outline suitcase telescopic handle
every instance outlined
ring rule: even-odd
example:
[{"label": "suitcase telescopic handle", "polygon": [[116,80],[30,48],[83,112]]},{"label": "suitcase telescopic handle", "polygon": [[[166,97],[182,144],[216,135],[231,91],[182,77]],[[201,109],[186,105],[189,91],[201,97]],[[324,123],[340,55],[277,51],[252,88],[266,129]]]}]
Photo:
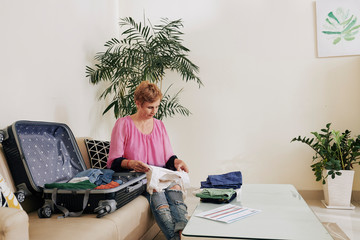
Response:
[{"label": "suitcase telescopic handle", "polygon": [[132,192],[142,187],[143,183],[141,182],[140,182],[139,183],[133,186],[131,186],[127,187],[127,192]]}]

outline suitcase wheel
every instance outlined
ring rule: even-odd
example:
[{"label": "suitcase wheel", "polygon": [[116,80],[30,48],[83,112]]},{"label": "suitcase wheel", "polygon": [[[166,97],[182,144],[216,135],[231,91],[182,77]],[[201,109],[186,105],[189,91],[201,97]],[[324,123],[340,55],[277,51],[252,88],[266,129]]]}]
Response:
[{"label": "suitcase wheel", "polygon": [[39,218],[50,218],[52,214],[52,210],[51,210],[50,206],[45,206],[43,207],[38,209],[38,214]]},{"label": "suitcase wheel", "polygon": [[17,191],[19,192],[15,192],[15,195],[19,203],[25,202],[24,201],[26,196],[24,191],[22,190]]},{"label": "suitcase wheel", "polygon": [[94,212],[97,213],[97,216],[95,217],[100,218],[106,215],[111,212],[111,206],[109,205],[102,205],[104,206],[100,206],[94,209]]}]

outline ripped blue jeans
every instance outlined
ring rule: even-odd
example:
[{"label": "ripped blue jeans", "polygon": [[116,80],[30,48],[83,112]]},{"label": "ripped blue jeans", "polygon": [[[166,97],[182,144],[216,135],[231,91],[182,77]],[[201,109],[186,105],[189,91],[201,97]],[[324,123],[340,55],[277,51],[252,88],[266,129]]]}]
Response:
[{"label": "ripped blue jeans", "polygon": [[164,234],[168,240],[176,240],[180,239],[179,231],[183,230],[187,222],[187,207],[184,202],[183,197],[182,191],[169,189],[175,185],[171,185],[162,192],[155,192],[151,194],[146,193],[146,196],[150,204],[150,207],[153,214],[157,223]]}]

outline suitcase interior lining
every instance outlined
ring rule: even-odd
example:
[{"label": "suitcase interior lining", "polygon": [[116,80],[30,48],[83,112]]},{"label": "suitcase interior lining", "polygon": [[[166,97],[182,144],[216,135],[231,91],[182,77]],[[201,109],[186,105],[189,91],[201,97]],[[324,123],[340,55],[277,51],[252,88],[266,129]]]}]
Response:
[{"label": "suitcase interior lining", "polygon": [[74,141],[65,126],[49,124],[33,125],[30,123],[18,123],[16,127],[17,134],[23,153],[25,161],[36,185],[42,187],[47,183],[60,182],[66,182],[72,178],[78,173],[85,170],[80,161],[82,161],[75,150]]}]

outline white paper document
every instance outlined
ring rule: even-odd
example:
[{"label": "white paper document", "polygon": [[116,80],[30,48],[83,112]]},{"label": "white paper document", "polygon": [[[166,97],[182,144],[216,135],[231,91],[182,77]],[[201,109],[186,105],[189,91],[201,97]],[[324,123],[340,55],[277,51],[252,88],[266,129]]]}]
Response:
[{"label": "white paper document", "polygon": [[258,213],[262,211],[254,209],[234,205],[230,204],[226,204],[226,205],[207,211],[198,214],[195,216],[202,217],[208,219],[227,223],[231,223],[240,220]]}]

